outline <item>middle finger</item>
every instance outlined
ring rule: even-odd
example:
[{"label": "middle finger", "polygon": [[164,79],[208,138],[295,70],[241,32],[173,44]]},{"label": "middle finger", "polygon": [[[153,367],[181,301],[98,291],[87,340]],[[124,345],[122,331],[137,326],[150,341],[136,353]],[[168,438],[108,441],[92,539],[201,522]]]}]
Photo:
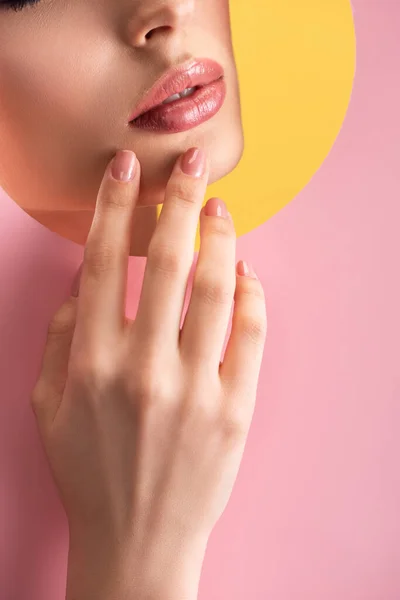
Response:
[{"label": "middle finger", "polygon": [[171,348],[171,343],[177,349],[179,342],[179,329],[185,297],[188,278],[193,261],[195,240],[199,216],[207,186],[209,173],[209,162],[204,150],[197,148],[191,148],[178,158],[166,187],[165,199],[157,226],[149,245],[147,260],[139,304],[134,325],[134,329],[142,339]]}]

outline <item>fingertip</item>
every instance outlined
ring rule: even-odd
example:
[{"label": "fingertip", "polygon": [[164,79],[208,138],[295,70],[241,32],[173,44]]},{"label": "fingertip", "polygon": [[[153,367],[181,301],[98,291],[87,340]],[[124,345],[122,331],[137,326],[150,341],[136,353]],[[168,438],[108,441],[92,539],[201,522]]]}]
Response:
[{"label": "fingertip", "polygon": [[137,174],[139,167],[136,155],[132,150],[118,150],[109,165],[109,174],[115,181],[126,183],[133,180]]},{"label": "fingertip", "polygon": [[254,279],[258,279],[258,278],[251,263],[248,262],[243,260],[239,260],[236,266],[236,274],[242,277],[248,277]]},{"label": "fingertip", "polygon": [[184,174],[188,175],[195,178],[199,178],[203,177],[207,170],[208,166],[207,156],[206,152],[203,148],[197,147],[191,147],[180,156],[178,161],[180,168]]}]

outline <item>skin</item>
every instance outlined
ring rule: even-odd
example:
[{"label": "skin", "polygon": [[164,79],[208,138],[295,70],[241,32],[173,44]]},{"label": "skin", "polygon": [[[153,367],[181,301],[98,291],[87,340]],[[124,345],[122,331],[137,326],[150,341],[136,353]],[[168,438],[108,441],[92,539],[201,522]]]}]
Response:
[{"label": "skin", "polygon": [[[266,314],[263,288],[256,276],[241,276],[240,260],[235,273],[236,236],[232,219],[216,211],[217,199],[210,199],[201,210],[211,164],[205,155],[202,172],[196,177],[184,172],[181,158],[177,161],[167,184],[164,207],[149,246],[141,297],[134,322],[124,316],[128,253],[132,217],[139,197],[140,165],[137,161],[133,179],[128,182],[115,181],[107,168],[98,193],[95,216],[87,240],[78,297],[70,296],[53,317],[49,327],[40,376],[33,391],[31,400],[42,440],[68,518],[70,535],[66,600],[196,600],[202,564],[211,531],[227,505],[238,472],[254,410],[259,373],[266,336]],[[182,328],[180,321],[199,217],[201,242],[190,302]],[[222,362],[221,356],[233,302],[232,328]]]},{"label": "skin", "polygon": [[[228,0],[45,0],[20,12],[0,11],[0,180],[6,192],[37,221],[85,246],[79,297],[70,296],[50,321],[40,374],[30,399],[40,434],[68,519],[70,536],[66,600],[194,600],[197,595],[202,563],[211,531],[227,505],[238,471],[252,417],[266,333],[265,297],[259,279],[234,272],[236,239],[233,220],[201,211],[207,185],[231,171],[242,157],[243,143],[238,86],[231,41]],[[221,110],[207,122],[182,134],[162,135],[127,130],[127,117],[145,92],[166,69],[192,57],[210,57],[223,64],[228,95]],[[124,316],[128,254],[148,255],[139,307],[134,322]],[[115,181],[107,168],[117,149],[134,150],[138,160],[132,182]],[[182,329],[180,321],[199,217],[201,244],[189,307]],[[191,146],[205,149],[204,173],[195,178],[182,170],[181,154]],[[223,363],[221,354],[234,300],[232,328]],[[165,203],[158,223],[155,219],[155,204]],[[213,198],[207,208],[217,206]]]},{"label": "skin", "polygon": [[[243,139],[238,82],[231,37],[228,0],[40,0],[38,4],[15,12],[0,6],[0,185],[28,214],[53,231],[80,244],[85,244],[93,217],[97,193],[106,165],[118,149],[129,149],[135,152],[142,166],[141,186],[135,214],[130,253],[144,256],[156,223],[156,204],[163,203],[166,184],[178,155],[193,145],[206,148],[210,158],[210,184],[234,169],[243,154]],[[166,70],[191,58],[210,58],[219,62],[225,70],[227,96],[223,106],[213,118],[188,131],[172,134],[145,132],[128,126],[129,116],[145,93]]]}]

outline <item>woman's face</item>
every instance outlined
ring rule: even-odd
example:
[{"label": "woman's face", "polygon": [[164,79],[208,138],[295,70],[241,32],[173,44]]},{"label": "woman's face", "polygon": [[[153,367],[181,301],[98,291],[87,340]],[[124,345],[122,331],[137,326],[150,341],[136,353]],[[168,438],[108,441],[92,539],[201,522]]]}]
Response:
[{"label": "woman's face", "polygon": [[[76,211],[94,209],[98,190],[106,165],[117,149],[133,149],[143,167],[139,205],[162,203],[164,189],[173,165],[179,154],[191,146],[200,145],[208,150],[211,165],[210,184],[230,172],[239,161],[243,150],[243,141],[238,84],[231,40],[228,0],[35,0],[30,0],[22,10],[12,10],[12,1],[0,0],[0,185],[26,211]],[[129,124],[129,117],[155,82],[168,71],[192,59],[210,59],[222,65],[226,90],[225,100],[217,112],[202,122],[179,131],[144,129]]]}]

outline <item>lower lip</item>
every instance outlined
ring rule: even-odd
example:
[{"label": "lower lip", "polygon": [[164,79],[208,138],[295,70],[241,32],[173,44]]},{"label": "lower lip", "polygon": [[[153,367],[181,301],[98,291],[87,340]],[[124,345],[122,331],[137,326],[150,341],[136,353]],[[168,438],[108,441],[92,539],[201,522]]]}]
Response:
[{"label": "lower lip", "polygon": [[170,103],[160,105],[153,109],[145,113],[129,124],[136,129],[155,131],[167,133],[173,133],[182,132],[193,128],[212,118],[220,109],[224,102],[226,94],[226,86],[224,78],[218,80],[197,89],[193,94]]}]

